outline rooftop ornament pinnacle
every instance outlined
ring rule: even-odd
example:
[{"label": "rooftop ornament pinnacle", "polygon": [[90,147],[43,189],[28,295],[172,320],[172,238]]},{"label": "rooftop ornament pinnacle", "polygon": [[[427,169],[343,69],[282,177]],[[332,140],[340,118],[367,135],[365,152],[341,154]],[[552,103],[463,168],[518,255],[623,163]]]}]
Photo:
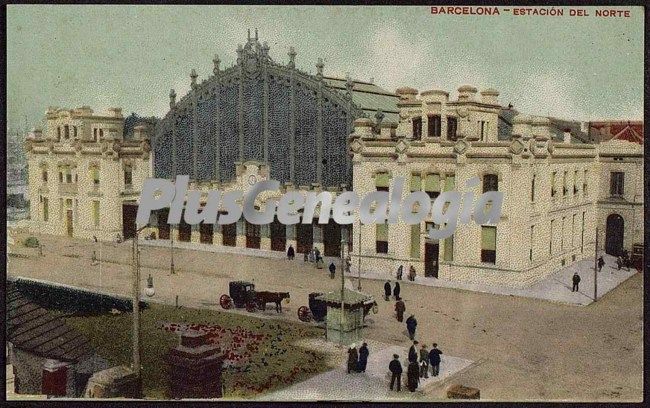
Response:
[{"label": "rooftop ornament pinnacle", "polygon": [[290,60],[289,61],[289,67],[294,68],[295,68],[295,62],[296,52],[294,48],[295,47],[290,47],[289,50],[288,55]]},{"label": "rooftop ornament pinnacle", "polygon": [[374,132],[376,133],[380,133],[380,130],[381,124],[385,116],[385,114],[381,111],[383,110],[377,110],[374,116],[376,123],[373,127]]},{"label": "rooftop ornament pinnacle", "polygon": [[219,57],[216,53],[213,59],[213,61],[214,66],[213,71],[214,75],[217,75],[219,73],[219,69],[220,61]]},{"label": "rooftop ornament pinnacle", "polygon": [[192,88],[196,87],[197,83],[196,83],[198,75],[197,74],[195,69],[192,69],[190,75],[191,80],[191,84]]},{"label": "rooftop ornament pinnacle", "polygon": [[322,59],[323,58],[318,58],[317,64],[316,65],[317,71],[317,75],[320,79],[323,75],[323,71],[324,65]]},{"label": "rooftop ornament pinnacle", "polygon": [[169,96],[170,98],[170,108],[173,108],[175,104],[176,100],[176,94],[174,89],[171,89],[170,92]]},{"label": "rooftop ornament pinnacle", "polygon": [[346,89],[346,97],[347,95],[350,99],[352,95],[352,89],[353,91],[354,84],[348,72],[346,75],[346,85],[345,83]]}]

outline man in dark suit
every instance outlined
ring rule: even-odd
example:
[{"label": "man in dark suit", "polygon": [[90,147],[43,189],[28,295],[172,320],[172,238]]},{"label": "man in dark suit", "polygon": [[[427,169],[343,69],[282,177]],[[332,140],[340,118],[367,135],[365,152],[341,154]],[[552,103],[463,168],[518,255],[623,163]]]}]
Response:
[{"label": "man in dark suit", "polygon": [[389,369],[392,374],[391,377],[390,390],[393,390],[394,384],[397,381],[397,392],[401,391],[401,382],[402,366],[399,360],[399,355],[394,354],[392,360],[389,365]]}]

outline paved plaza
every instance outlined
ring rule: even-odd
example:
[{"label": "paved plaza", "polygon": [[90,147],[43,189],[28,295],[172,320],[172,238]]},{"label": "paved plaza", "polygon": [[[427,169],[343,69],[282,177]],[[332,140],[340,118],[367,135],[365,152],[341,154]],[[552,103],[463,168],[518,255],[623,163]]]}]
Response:
[{"label": "paved plaza", "polygon": [[[454,374],[443,382],[461,384],[479,389],[483,400],[639,401],[642,396],[643,362],[642,353],[643,305],[643,276],[636,273],[598,300],[585,307],[526,297],[502,296],[454,288],[436,287],[403,282],[402,295],[406,304],[406,315],[414,313],[418,321],[416,339],[427,345],[436,342],[446,355],[477,363]],[[142,245],[141,250],[141,274],[143,287],[149,274],[153,277],[156,293],[152,301],[174,304],[177,295],[180,305],[221,310],[218,301],[221,294],[228,292],[228,282],[235,280],[252,280],[258,290],[289,291],[292,299],[280,315],[270,309],[256,313],[258,317],[298,321],[297,309],[308,302],[308,293],[326,292],[340,289],[340,274],[332,281],[326,269],[317,269],[301,260],[263,258],[235,253],[218,253],[174,248],[175,274],[170,273],[170,248]],[[17,244],[29,235],[18,230],[14,235],[15,245],[10,245],[8,271],[10,275],[45,280],[110,293],[129,296],[131,290],[131,243],[100,244],[61,237],[37,235],[44,244],[44,252]],[[374,296],[378,303],[378,313],[367,316],[363,339],[406,350],[410,344],[404,323],[397,322],[394,316],[394,301],[383,301],[383,279],[361,279],[362,291]],[[402,397],[429,400],[444,399],[446,385],[430,384],[412,395]],[[608,276],[622,276],[628,271],[611,271],[606,268],[599,274],[599,288]],[[584,274],[580,289],[583,297],[591,295],[588,276]],[[91,260],[93,249],[102,262],[93,265]],[[379,346],[370,350],[378,359],[381,352]],[[334,351],[343,360],[346,356],[345,350]],[[370,376],[372,387],[382,387]],[[385,386],[378,398],[383,399],[387,392]],[[233,310],[228,313],[248,313],[242,310]],[[353,381],[367,381],[358,376]]]}]

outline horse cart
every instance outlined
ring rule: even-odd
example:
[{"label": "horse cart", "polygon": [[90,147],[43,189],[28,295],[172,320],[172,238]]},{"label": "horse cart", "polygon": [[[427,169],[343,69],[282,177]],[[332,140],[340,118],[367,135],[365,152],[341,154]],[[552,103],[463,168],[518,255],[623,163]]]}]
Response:
[{"label": "horse cart", "polygon": [[[314,292],[309,294],[308,301],[309,306],[301,306],[298,310],[298,316],[301,321],[306,322],[313,320],[317,322],[321,322],[324,321],[327,315],[327,305],[326,300],[322,299],[323,293]],[[377,303],[373,298],[363,303],[363,317],[367,316],[371,309],[375,315],[378,311],[378,307]]]},{"label": "horse cart", "polygon": [[282,301],[286,299],[286,302],[289,303],[290,295],[286,292],[278,292],[256,291],[254,283],[243,281],[233,281],[229,283],[229,294],[223,294],[220,298],[219,302],[222,308],[226,309],[237,308],[244,308],[249,312],[256,312],[258,309],[265,310],[267,303],[274,303],[276,307],[276,313],[282,312]]}]

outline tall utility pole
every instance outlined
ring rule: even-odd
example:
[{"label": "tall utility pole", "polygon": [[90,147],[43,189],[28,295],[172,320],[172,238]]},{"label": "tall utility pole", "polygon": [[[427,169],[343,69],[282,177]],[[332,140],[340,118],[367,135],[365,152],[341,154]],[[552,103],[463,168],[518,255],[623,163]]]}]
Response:
[{"label": "tall utility pole", "polygon": [[174,257],[173,242],[174,244],[174,230],[170,224],[170,251],[171,257],[170,272],[171,274],[175,274]]},{"label": "tall utility pole", "polygon": [[344,319],[344,307],[345,303],[344,298],[344,291],[345,269],[345,249],[347,245],[347,239],[344,234],[341,241],[341,303],[340,324],[339,339],[341,344],[343,344]]},{"label": "tall utility pole", "polygon": [[138,379],[138,383],[140,384],[141,361],[140,356],[140,284],[140,271],[139,258],[138,235],[145,227],[141,227],[140,229],[136,230],[132,244],[133,280],[132,307],[133,307],[133,334],[132,338],[133,344],[133,369]]},{"label": "tall utility pole", "polygon": [[594,263],[594,302],[597,301],[597,283],[598,261],[598,229],[596,226],[595,252]]}]

